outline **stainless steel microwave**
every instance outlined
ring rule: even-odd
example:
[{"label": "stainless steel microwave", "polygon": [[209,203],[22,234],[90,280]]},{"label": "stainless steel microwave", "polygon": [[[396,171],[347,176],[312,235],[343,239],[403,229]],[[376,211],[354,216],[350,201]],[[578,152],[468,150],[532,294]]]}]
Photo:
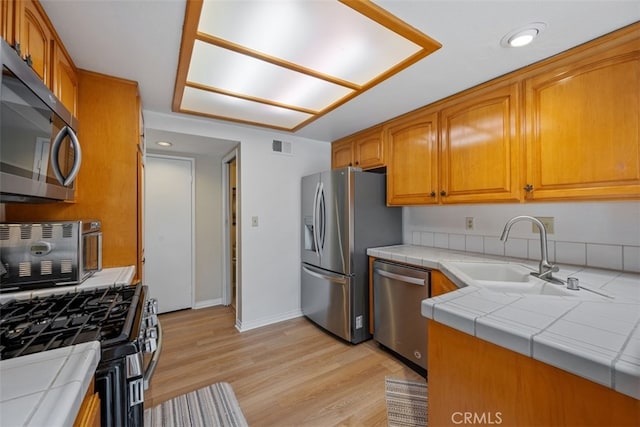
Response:
[{"label": "stainless steel microwave", "polygon": [[101,222],[96,220],[57,221],[34,223],[0,223],[0,293],[65,285],[78,285],[96,272],[102,270],[102,237]]},{"label": "stainless steel microwave", "polygon": [[0,57],[2,68],[0,79],[0,202],[25,202],[30,203],[69,200],[73,199],[76,177],[81,164],[81,149],[76,135],[77,121],[73,116],[44,84],[37,75],[4,40],[0,39]]}]

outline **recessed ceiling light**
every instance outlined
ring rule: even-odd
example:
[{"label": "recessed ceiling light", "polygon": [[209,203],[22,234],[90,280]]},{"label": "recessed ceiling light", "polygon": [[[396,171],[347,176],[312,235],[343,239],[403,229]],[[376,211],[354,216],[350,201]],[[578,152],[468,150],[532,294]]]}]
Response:
[{"label": "recessed ceiling light", "polygon": [[502,47],[520,47],[525,46],[531,43],[546,27],[545,23],[537,22],[539,23],[532,23],[514,30],[508,33],[502,38],[501,43]]},{"label": "recessed ceiling light", "polygon": [[173,145],[171,142],[163,141],[157,141],[156,144],[163,147],[169,147]]}]

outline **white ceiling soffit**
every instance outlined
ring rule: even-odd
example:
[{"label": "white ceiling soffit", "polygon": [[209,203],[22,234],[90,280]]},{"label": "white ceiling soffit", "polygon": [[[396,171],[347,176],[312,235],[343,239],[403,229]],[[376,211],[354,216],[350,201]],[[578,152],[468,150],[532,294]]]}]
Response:
[{"label": "white ceiling soffit", "polygon": [[284,1],[264,0],[226,1],[205,0],[187,2],[173,103],[173,111],[292,131],[297,130],[423,58],[441,47],[439,43],[367,0],[335,0],[327,1],[291,0]]}]

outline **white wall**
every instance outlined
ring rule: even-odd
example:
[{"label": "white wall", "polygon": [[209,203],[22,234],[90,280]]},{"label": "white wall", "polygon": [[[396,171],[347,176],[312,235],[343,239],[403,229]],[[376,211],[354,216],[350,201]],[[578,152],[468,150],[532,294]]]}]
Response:
[{"label": "white wall", "polygon": [[[539,234],[533,234],[531,223],[519,223],[513,226],[507,244],[498,240],[505,224],[511,217],[519,215],[555,217],[555,233],[548,236],[550,258],[554,262],[640,272],[640,201],[621,202],[571,202],[476,205],[413,207],[403,208],[404,242],[414,244],[495,255],[504,255],[519,258],[540,259]],[[473,217],[475,224],[474,230],[465,230],[465,217]]]},{"label": "white wall", "polygon": [[[239,250],[240,286],[239,293],[242,299],[238,315],[238,328],[245,330],[293,317],[300,316],[300,181],[302,176],[330,168],[330,144],[322,141],[315,141],[273,131],[247,128],[205,120],[175,116],[145,111],[145,126],[154,129],[240,141],[239,172]],[[274,138],[292,143],[293,152],[291,156],[271,153],[271,143]],[[258,216],[258,227],[251,227],[252,216]]]}]

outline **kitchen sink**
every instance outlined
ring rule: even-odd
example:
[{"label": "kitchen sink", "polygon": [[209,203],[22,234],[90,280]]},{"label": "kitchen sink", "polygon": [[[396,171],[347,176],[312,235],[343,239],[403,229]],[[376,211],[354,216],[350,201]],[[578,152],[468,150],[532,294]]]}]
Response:
[{"label": "kitchen sink", "polygon": [[505,263],[466,262],[448,262],[447,266],[453,267],[451,270],[455,269],[474,281],[509,282],[525,283],[530,281],[530,274],[532,270],[528,269],[523,266],[517,264]]},{"label": "kitchen sink", "polygon": [[485,289],[490,291],[534,295],[559,296],[579,296],[580,291],[567,290],[564,286],[548,282],[531,275],[533,270],[523,265],[514,263],[484,262],[457,261],[443,263],[445,267],[458,278],[469,285]]}]

